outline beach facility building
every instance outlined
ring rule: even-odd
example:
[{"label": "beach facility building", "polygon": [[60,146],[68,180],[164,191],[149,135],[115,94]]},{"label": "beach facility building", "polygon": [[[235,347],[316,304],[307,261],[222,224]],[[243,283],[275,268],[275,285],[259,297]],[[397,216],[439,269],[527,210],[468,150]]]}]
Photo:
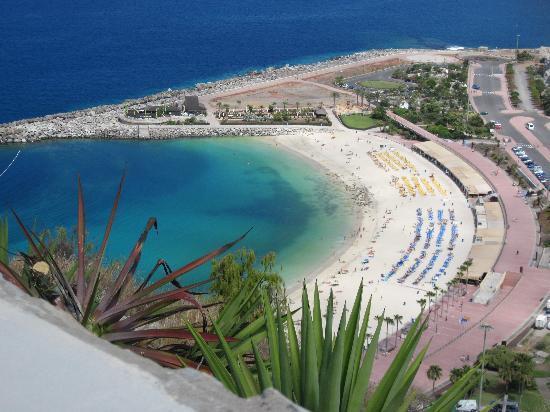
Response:
[{"label": "beach facility building", "polygon": [[412,150],[424,157],[437,166],[454,181],[468,198],[482,197],[493,193],[493,189],[480,174],[471,166],[459,157],[435,142],[430,141],[418,143],[413,145]]},{"label": "beach facility building", "polygon": [[143,108],[133,108],[127,110],[127,116],[135,118],[156,118],[166,116],[181,116],[183,113],[182,106],[175,104],[167,105],[147,106]]},{"label": "beach facility building", "polygon": [[326,118],[327,116],[327,112],[324,108],[320,107],[316,109],[315,108],[314,114],[316,118]]},{"label": "beach facility building", "polygon": [[184,112],[188,114],[195,115],[206,115],[207,111],[205,105],[199,102],[198,96],[194,95],[189,96],[185,96],[184,102],[183,107],[184,105]]}]

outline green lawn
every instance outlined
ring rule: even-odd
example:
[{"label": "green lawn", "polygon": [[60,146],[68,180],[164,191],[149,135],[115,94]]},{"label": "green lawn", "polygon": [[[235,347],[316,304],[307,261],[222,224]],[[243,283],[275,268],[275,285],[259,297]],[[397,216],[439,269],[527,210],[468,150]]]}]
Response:
[{"label": "green lawn", "polygon": [[350,115],[343,115],[340,117],[344,125],[349,128],[356,129],[360,129],[362,130],[371,128],[380,125],[380,120],[374,119],[369,115],[355,114]]},{"label": "green lawn", "polygon": [[[550,405],[537,390],[524,390],[522,396],[516,389],[510,389],[508,393],[510,401],[520,401],[521,397],[520,408],[522,411],[535,412],[550,412]],[[503,382],[500,380],[495,372],[486,371],[486,375],[489,380],[484,388],[482,403],[483,407],[498,399],[502,399],[505,389]],[[477,388],[469,399],[479,399],[479,394]]]},{"label": "green lawn", "polygon": [[387,90],[396,89],[403,87],[401,83],[381,80],[368,80],[358,83],[362,86],[368,88]]}]

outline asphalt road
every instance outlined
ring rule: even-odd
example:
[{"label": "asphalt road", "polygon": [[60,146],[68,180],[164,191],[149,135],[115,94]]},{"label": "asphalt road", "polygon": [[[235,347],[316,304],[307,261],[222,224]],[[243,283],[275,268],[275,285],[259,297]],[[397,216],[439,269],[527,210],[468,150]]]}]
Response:
[{"label": "asphalt road", "polygon": [[[550,131],[544,127],[550,120],[541,115],[537,111],[529,110],[522,113],[510,114],[502,113],[506,108],[501,96],[493,93],[500,91],[501,87],[500,79],[504,74],[499,66],[503,61],[494,61],[482,61],[478,62],[481,66],[474,69],[474,83],[479,84],[482,95],[473,97],[475,105],[480,112],[488,112],[488,115],[483,116],[487,121],[493,120],[502,124],[502,129],[498,131],[500,134],[511,137],[519,144],[523,144],[528,145],[529,143],[510,123],[510,119],[517,116],[525,116],[534,118],[535,130],[531,132],[535,134],[541,143],[548,148],[550,148]],[[546,174],[550,173],[550,163],[534,148],[532,149],[525,149],[526,154],[536,163],[543,167]]]}]

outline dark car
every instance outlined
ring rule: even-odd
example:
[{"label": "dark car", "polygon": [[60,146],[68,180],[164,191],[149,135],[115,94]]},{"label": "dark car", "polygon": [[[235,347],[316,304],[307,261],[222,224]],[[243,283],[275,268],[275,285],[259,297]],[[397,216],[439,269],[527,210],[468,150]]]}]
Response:
[{"label": "dark car", "polygon": [[480,89],[480,86],[477,84],[473,84],[472,87],[473,89],[478,90]]},{"label": "dark car", "polygon": [[481,114],[479,115],[488,115],[488,112],[484,111],[483,111],[479,113]]}]

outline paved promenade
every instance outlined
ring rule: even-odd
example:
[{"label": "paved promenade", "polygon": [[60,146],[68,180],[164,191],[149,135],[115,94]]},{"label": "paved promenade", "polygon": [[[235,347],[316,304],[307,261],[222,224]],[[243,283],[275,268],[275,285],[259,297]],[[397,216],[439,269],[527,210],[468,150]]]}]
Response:
[{"label": "paved promenade", "polygon": [[[481,172],[499,195],[506,217],[507,229],[504,247],[494,267],[495,272],[517,272],[508,276],[499,292],[487,306],[471,303],[470,299],[476,287],[468,286],[468,294],[464,297],[445,298],[432,309],[429,331],[423,336],[420,347],[431,341],[427,357],[419,371],[414,384],[420,389],[426,391],[431,390],[431,383],[426,376],[426,372],[430,365],[437,364],[443,368],[442,382],[447,379],[452,368],[473,363],[482,349],[483,333],[479,327],[480,323],[489,323],[494,329],[487,335],[487,343],[489,347],[507,340],[517,332],[537,309],[550,290],[550,271],[531,267],[537,243],[537,230],[532,210],[517,193],[518,189],[508,175],[502,171],[496,173],[497,167],[488,159],[468,147],[456,142],[448,142],[436,136],[392,113],[387,113],[390,117],[405,127],[427,139],[435,141],[457,154]],[[395,351],[387,356],[380,355],[375,367],[374,378],[379,379],[395,356]]]}]

